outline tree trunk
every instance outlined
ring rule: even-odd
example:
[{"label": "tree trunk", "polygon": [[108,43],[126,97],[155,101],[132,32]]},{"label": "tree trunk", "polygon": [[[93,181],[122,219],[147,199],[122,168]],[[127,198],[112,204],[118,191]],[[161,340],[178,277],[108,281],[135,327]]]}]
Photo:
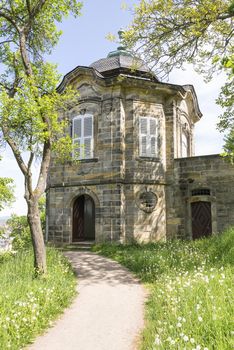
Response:
[{"label": "tree trunk", "polygon": [[46,251],[45,247],[43,234],[41,225],[40,214],[37,201],[35,200],[29,200],[27,201],[28,209],[28,214],[27,216],[31,234],[34,252],[34,266],[36,275],[41,275],[46,274]]}]

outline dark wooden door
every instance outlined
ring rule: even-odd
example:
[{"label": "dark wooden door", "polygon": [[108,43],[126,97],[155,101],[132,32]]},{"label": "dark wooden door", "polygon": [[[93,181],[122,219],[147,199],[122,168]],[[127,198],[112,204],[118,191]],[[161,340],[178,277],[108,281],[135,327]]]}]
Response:
[{"label": "dark wooden door", "polygon": [[95,238],[95,206],[93,201],[92,198],[86,195],[81,195],[83,196],[78,197],[74,203],[73,208],[73,234],[72,238],[73,242],[85,240],[94,240]]},{"label": "dark wooden door", "polygon": [[84,204],[85,200],[84,196],[81,196],[77,198],[73,206],[73,242],[74,242],[85,239],[84,238]]},{"label": "dark wooden door", "polygon": [[87,240],[94,240],[95,238],[95,208],[94,203],[91,197],[87,196],[85,196],[84,209],[84,239]]},{"label": "dark wooden door", "polygon": [[191,203],[192,224],[192,238],[195,239],[208,236],[212,233],[211,209],[211,202],[199,201],[197,202]]}]

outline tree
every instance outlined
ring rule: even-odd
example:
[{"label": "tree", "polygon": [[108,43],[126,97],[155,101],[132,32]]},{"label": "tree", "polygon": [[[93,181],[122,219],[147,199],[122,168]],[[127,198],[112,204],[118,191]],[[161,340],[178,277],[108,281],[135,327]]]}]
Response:
[{"label": "tree", "polygon": [[[182,68],[185,63],[192,63],[198,72],[203,73],[206,79],[211,79],[214,72],[223,69],[228,69],[227,65],[233,60],[233,48],[234,29],[233,25],[234,11],[234,0],[141,0],[138,6],[135,6],[133,22],[125,32],[123,36],[125,43],[144,59],[155,71],[158,76],[163,78],[167,77],[173,68]],[[221,117],[220,130],[228,130],[228,141],[225,146],[227,152],[230,147],[234,148],[233,139],[233,130],[234,126],[233,119],[234,84],[233,73],[229,72],[228,77],[228,81],[222,89],[218,102],[221,106],[226,108],[226,112]],[[232,117],[228,118],[228,113],[232,113]]]},{"label": "tree", "polygon": [[222,107],[226,108],[226,111],[220,116],[220,120],[218,124],[219,131],[226,131],[227,135],[225,136],[224,155],[234,164],[234,54],[232,56],[228,58],[224,58],[222,62],[224,68],[227,72],[227,81],[223,87],[222,86],[221,92],[218,99],[217,98],[217,103]]},{"label": "tree", "polygon": [[[13,185],[13,180],[5,177],[3,178],[0,177],[0,212],[4,207],[4,205],[9,204],[14,200],[13,188],[12,183]],[[0,159],[1,161],[1,157]]]},{"label": "tree", "polygon": [[[56,88],[60,78],[56,70],[56,66],[45,61],[42,57],[51,52],[58,41],[61,33],[56,27],[56,22],[61,22],[64,16],[71,14],[76,17],[80,14],[81,4],[75,0],[2,0],[0,7],[0,61],[2,74],[0,76],[0,124],[3,139],[7,142],[11,149],[18,165],[24,177],[25,189],[25,197],[28,209],[27,216],[33,243],[35,273],[40,274],[46,272],[46,255],[38,205],[39,200],[45,189],[48,170],[52,150],[56,151],[61,150],[62,155],[66,157],[65,153],[70,151],[71,143],[70,137],[64,135],[67,124],[66,118],[62,118],[58,116],[64,113],[75,98],[75,93],[70,87],[62,94],[57,93]],[[40,160],[40,169],[36,184],[33,189],[33,179],[32,164],[36,158]]]}]

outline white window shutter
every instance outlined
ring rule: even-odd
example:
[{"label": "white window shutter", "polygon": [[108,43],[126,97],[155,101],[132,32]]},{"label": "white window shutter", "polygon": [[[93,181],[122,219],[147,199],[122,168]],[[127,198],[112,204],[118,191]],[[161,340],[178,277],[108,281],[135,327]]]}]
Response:
[{"label": "white window shutter", "polygon": [[73,156],[75,159],[79,159],[81,154],[81,146],[82,128],[82,121],[80,117],[75,117],[72,122],[72,130],[73,148]]},{"label": "white window shutter", "polygon": [[84,155],[83,159],[88,159],[93,157],[93,116],[91,115],[85,115],[83,119],[84,126],[83,131],[84,129],[83,139]]},{"label": "white window shutter", "polygon": [[143,117],[141,117],[140,120],[140,134],[147,135],[147,120],[148,122],[147,118]]},{"label": "white window shutter", "polygon": [[157,126],[157,119],[153,118],[150,118],[150,156],[155,157],[157,156],[157,131],[158,133]]},{"label": "white window shutter", "polygon": [[74,148],[73,151],[73,157],[77,159],[88,159],[93,157],[93,116],[91,115],[81,115],[79,116],[74,118],[73,121],[73,128],[72,135]]},{"label": "white window shutter", "polygon": [[141,154],[139,155],[143,156],[147,156],[147,136],[145,136],[141,135],[141,139],[140,152]]},{"label": "white window shutter", "polygon": [[140,118],[139,133],[139,140],[140,156],[146,156],[147,154],[147,118],[143,117]]},{"label": "white window shutter", "polygon": [[182,132],[182,138],[181,142],[182,140],[181,149],[181,157],[187,157],[188,155],[188,139],[184,132]]},{"label": "white window shutter", "polygon": [[139,137],[140,151],[140,156],[151,157],[156,157],[157,155],[157,120],[156,118],[148,117],[140,117],[140,133]]},{"label": "white window shutter", "polygon": [[151,147],[150,152],[152,157],[156,157],[157,153],[156,152],[156,138],[157,137],[153,136],[151,138],[151,145],[150,145]]},{"label": "white window shutter", "polygon": [[156,136],[157,120],[154,118],[149,118],[150,126],[150,135],[155,136]]},{"label": "white window shutter", "polygon": [[87,137],[92,137],[93,135],[93,119],[92,115],[88,115],[86,116],[85,114],[84,119],[84,135],[82,136]]},{"label": "white window shutter", "polygon": [[81,118],[74,118],[73,121],[73,139],[76,139],[81,137],[82,133],[81,127],[82,123]]},{"label": "white window shutter", "polygon": [[84,141],[84,158],[87,159],[92,157],[92,139],[90,138],[85,138]]}]

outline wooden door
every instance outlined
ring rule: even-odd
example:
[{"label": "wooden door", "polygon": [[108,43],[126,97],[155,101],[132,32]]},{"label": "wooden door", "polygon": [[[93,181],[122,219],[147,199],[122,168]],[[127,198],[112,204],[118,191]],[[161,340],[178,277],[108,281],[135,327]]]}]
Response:
[{"label": "wooden door", "polygon": [[192,226],[192,238],[195,239],[209,236],[212,232],[211,208],[211,202],[199,201],[197,202],[191,203]]},{"label": "wooden door", "polygon": [[74,242],[85,239],[84,238],[84,204],[85,200],[84,196],[79,196],[74,203],[73,208],[73,234],[72,241]]},{"label": "wooden door", "polygon": [[95,240],[95,206],[93,200],[90,196],[86,195],[81,195],[83,196],[78,197],[74,203],[73,208],[73,232],[72,241],[75,242],[85,240]]},{"label": "wooden door", "polygon": [[94,240],[95,238],[95,208],[93,200],[90,196],[85,195],[84,210],[84,239],[87,240]]}]

